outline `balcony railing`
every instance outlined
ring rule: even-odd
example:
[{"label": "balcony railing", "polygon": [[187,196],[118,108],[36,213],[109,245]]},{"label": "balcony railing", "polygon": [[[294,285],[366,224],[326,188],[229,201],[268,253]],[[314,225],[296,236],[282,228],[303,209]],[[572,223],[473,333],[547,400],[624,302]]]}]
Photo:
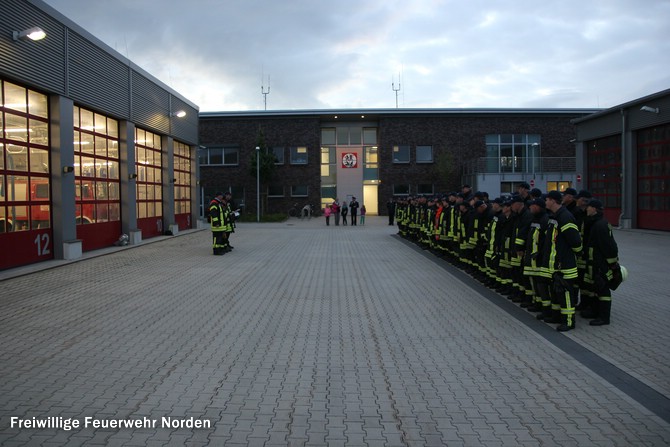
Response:
[{"label": "balcony railing", "polygon": [[469,161],[464,164],[464,175],[488,173],[507,173],[530,174],[565,172],[576,172],[576,157],[539,157],[535,158],[527,157],[481,157]]}]

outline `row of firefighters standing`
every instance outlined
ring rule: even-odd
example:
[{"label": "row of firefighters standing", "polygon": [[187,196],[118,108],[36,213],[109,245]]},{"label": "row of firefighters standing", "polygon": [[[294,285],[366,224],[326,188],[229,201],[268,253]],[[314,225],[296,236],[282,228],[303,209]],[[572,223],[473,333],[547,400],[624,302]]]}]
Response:
[{"label": "row of firefighters standing", "polygon": [[625,279],[626,271],[618,262],[618,248],[613,236],[611,226],[603,216],[603,205],[587,191],[576,192],[572,187],[562,193],[553,190],[545,195],[533,188],[535,198],[528,194],[529,185],[523,184],[518,193],[508,198],[497,198],[489,203],[487,193],[453,193],[440,197],[416,197],[398,201],[395,212],[400,235],[415,242],[458,265],[486,285],[531,311],[538,312],[537,318],[546,322],[558,324],[557,331],[568,331],[575,328],[575,310],[581,310],[581,316],[592,320],[589,325],[597,326],[610,324],[611,292]]}]

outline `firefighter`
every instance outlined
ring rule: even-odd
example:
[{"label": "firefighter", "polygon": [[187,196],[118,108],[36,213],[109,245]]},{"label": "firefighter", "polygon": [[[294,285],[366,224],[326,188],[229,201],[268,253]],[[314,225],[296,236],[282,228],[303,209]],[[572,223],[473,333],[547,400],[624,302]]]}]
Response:
[{"label": "firefighter", "polygon": [[213,237],[213,254],[218,256],[225,254],[225,244],[224,237],[226,229],[225,217],[224,192],[217,192],[209,205],[208,212],[211,225],[211,229]]},{"label": "firefighter", "polygon": [[[513,284],[516,289],[512,301],[521,303],[521,307],[529,307],[532,303],[532,297],[533,293],[527,276],[524,275],[524,268],[523,264],[526,247],[526,242],[533,216],[526,204],[525,198],[521,195],[515,195],[511,200],[511,207],[514,218],[512,238],[512,246],[511,259]],[[526,197],[528,197],[528,185],[524,183],[519,189],[526,191]]]},{"label": "firefighter", "polygon": [[561,204],[563,198],[560,192],[554,190],[549,192],[546,197],[546,207],[551,213],[541,255],[541,268],[540,273],[552,283],[550,290],[552,298],[552,316],[544,321],[559,323],[556,329],[561,332],[568,331],[575,328],[575,308],[577,296],[576,284],[578,276],[576,259],[582,250],[582,240],[573,216],[567,208]]},{"label": "firefighter", "polygon": [[[542,262],[541,255],[541,249],[543,245],[549,219],[547,214],[545,200],[538,198],[531,201],[529,207],[533,217],[526,242],[524,262],[524,275],[528,278],[532,293],[532,305],[527,309],[532,312],[543,312],[543,309],[549,310],[551,305],[551,298],[549,294],[548,283],[540,274],[540,267]],[[543,319],[544,315],[540,314],[538,318]],[[547,318],[550,316],[548,311]]]},{"label": "firefighter", "polygon": [[586,318],[595,318],[588,323],[592,326],[610,325],[611,295],[610,284],[616,272],[620,267],[618,263],[618,248],[613,236],[611,226],[603,215],[603,205],[599,200],[593,199],[588,202],[586,210],[590,226],[588,237],[585,246],[587,268],[586,279],[591,285],[591,289],[597,299],[597,306],[588,313],[581,313]]}]

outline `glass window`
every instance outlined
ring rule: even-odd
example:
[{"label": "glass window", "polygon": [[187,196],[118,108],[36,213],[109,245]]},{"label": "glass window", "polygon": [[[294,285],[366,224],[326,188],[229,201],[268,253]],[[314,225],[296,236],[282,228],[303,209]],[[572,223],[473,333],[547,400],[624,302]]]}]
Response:
[{"label": "glass window", "polygon": [[336,133],[335,128],[322,128],[321,131],[321,144],[326,145],[335,145],[336,143]]},{"label": "glass window", "polygon": [[393,195],[409,195],[410,189],[408,184],[394,184],[393,187]]},{"label": "glass window", "polygon": [[410,147],[407,145],[400,145],[398,146],[393,146],[393,163],[409,163],[410,159]]},{"label": "glass window", "polygon": [[223,165],[223,148],[210,148],[208,149],[209,155],[209,159],[207,164],[212,165]]},{"label": "glass window", "polygon": [[428,195],[432,195],[434,192],[434,188],[432,184],[421,184],[417,185],[417,194]]},{"label": "glass window", "polygon": [[236,165],[238,164],[239,156],[239,149],[237,148],[224,148],[224,165]]},{"label": "glass window", "polygon": [[275,156],[275,164],[279,165],[283,165],[285,162],[284,152],[284,147],[282,146],[275,146],[277,147],[273,147],[268,151]]},{"label": "glass window", "polygon": [[268,188],[268,197],[284,197],[284,190],[283,185],[269,185]]},{"label": "glass window", "polygon": [[416,146],[416,163],[433,163],[433,150],[432,146]]},{"label": "glass window", "polygon": [[308,164],[308,154],[307,147],[290,147],[290,164]]},{"label": "glass window", "polygon": [[308,186],[306,185],[294,185],[296,186],[291,186],[291,196],[294,197],[304,197],[308,196]]},{"label": "glass window", "polygon": [[337,128],[337,145],[349,145],[349,128],[347,127],[341,127]]},{"label": "glass window", "polygon": [[376,145],[377,143],[377,129],[375,128],[364,128],[363,131],[363,144],[368,145]]},{"label": "glass window", "polygon": [[349,129],[349,144],[352,145],[359,145],[361,144],[362,136],[362,128],[358,127],[352,127],[350,128]]}]

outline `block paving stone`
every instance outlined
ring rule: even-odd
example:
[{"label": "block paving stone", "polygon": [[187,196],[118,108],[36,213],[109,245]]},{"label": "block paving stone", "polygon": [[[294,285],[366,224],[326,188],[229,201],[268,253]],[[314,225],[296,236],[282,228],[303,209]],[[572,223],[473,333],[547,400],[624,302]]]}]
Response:
[{"label": "block paving stone", "polygon": [[[111,249],[89,254],[79,262],[53,261],[0,273],[0,445],[203,445],[408,446],[670,445],[670,416],[657,413],[550,340],[543,337],[519,315],[520,309],[506,310],[461,275],[450,273],[443,261],[416,249],[396,236],[384,217],[369,216],[364,227],[326,227],[322,218],[273,224],[240,224],[231,240],[236,249],[222,257],[211,256],[209,231],[191,231],[147,241],[137,246]],[[622,260],[631,276],[614,294],[612,325],[595,329],[578,317],[576,330],[560,335],[628,374],[632,382],[646,385],[666,400],[670,398],[670,294],[663,284],[670,261],[670,233],[615,230]],[[19,429],[10,427],[10,417],[26,419],[47,417],[156,420],[154,428]],[[209,421],[210,428],[162,428],[161,419]]]}]

